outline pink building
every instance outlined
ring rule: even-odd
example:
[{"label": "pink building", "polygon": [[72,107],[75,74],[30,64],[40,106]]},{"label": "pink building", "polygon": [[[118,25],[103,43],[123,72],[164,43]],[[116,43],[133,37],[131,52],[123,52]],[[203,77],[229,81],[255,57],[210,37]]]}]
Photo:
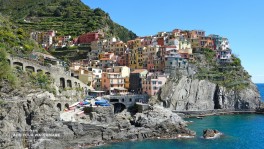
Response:
[{"label": "pink building", "polygon": [[163,74],[161,74],[158,72],[154,73],[148,73],[146,79],[144,79],[142,80],[143,92],[144,92],[151,96],[156,95],[161,87],[165,84],[167,80],[167,76]]}]

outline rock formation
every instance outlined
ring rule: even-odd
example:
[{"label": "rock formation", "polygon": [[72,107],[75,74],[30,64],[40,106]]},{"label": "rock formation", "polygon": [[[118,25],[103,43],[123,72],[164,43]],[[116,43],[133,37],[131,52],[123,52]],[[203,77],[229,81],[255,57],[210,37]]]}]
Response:
[{"label": "rock formation", "polygon": [[170,108],[171,110],[184,111],[198,111],[219,109],[238,110],[255,110],[259,106],[260,102],[260,96],[258,91],[256,87],[253,83],[250,83],[248,88],[241,90],[228,90],[225,88],[218,85],[205,80],[201,80],[189,78],[187,76],[183,76],[178,79],[170,79],[162,88],[158,96],[159,100],[163,103],[164,107]]},{"label": "rock formation", "polygon": [[206,139],[213,139],[218,137],[223,133],[221,133],[217,130],[213,129],[215,130],[210,129],[207,129],[203,130],[203,138]]},{"label": "rock formation", "polygon": [[[140,139],[161,137],[170,138],[175,138],[180,134],[184,136],[192,136],[196,133],[186,128],[186,122],[176,114],[162,107],[154,106],[153,110],[142,113],[137,113],[136,115],[132,115],[128,112],[125,111],[114,116],[113,107],[107,107],[108,109],[100,109],[101,107],[96,111],[92,111],[91,114],[87,114],[86,117],[92,123],[65,122],[60,121],[59,112],[50,98],[55,98],[52,94],[39,90],[33,91],[29,94],[17,97],[11,97],[3,103],[0,104],[0,129],[1,133],[0,138],[0,148],[16,148],[29,147],[42,149],[43,148],[59,148],[85,146],[97,145],[114,141],[118,141],[134,139]],[[43,136],[33,137],[20,137],[14,136],[15,133],[32,132],[38,133],[55,132],[61,135],[57,138],[52,138]]]}]

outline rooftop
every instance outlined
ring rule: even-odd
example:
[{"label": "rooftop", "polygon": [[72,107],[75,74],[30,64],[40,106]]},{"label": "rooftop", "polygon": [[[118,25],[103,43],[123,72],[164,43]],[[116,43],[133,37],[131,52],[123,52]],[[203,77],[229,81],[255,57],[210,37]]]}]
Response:
[{"label": "rooftop", "polygon": [[130,73],[141,73],[145,71],[147,71],[147,69],[136,69],[132,72]]}]

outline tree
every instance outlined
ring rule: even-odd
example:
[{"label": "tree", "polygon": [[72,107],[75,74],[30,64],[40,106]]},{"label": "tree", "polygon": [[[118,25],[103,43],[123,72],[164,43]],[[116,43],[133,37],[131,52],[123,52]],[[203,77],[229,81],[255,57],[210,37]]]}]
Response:
[{"label": "tree", "polygon": [[59,17],[62,15],[60,10],[58,9],[57,8],[54,12],[54,16]]},{"label": "tree", "polygon": [[64,18],[69,18],[73,15],[72,14],[70,10],[68,10],[64,16]]},{"label": "tree", "polygon": [[14,74],[13,75],[12,70],[7,60],[7,54],[5,49],[0,49],[0,80],[4,80],[4,79],[8,81],[12,86],[16,85],[16,78]]}]

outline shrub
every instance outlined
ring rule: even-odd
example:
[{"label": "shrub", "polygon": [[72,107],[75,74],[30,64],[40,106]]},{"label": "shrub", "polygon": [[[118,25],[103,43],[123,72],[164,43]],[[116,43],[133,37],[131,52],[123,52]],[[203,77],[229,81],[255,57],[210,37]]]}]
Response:
[{"label": "shrub", "polygon": [[0,80],[6,79],[4,80],[6,80],[10,83],[11,83],[12,86],[15,86],[17,82],[16,80],[16,76],[14,75],[10,66],[7,60],[7,54],[5,49],[0,49]]}]

